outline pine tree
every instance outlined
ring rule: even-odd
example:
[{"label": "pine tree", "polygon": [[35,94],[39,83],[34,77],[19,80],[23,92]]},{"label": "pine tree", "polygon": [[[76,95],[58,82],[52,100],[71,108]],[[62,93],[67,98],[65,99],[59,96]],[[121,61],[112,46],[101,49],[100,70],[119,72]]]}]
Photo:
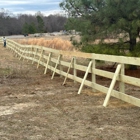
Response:
[{"label": "pine tree", "polygon": [[37,15],[36,19],[37,17],[38,27],[38,32],[43,33],[44,31],[44,22],[42,18],[40,17],[42,16]]},{"label": "pine tree", "polygon": [[98,38],[103,39],[107,36],[111,35],[112,34],[117,35],[121,33],[128,35],[129,40],[128,41],[130,45],[130,51],[133,51],[135,46],[136,46],[136,39],[139,35],[140,31],[140,0],[76,0],[78,1],[72,0],[64,0],[60,5],[61,8],[66,11],[69,17],[69,19],[66,25],[67,29],[75,29],[81,32],[82,36],[88,39],[87,41],[90,40],[96,39]]}]

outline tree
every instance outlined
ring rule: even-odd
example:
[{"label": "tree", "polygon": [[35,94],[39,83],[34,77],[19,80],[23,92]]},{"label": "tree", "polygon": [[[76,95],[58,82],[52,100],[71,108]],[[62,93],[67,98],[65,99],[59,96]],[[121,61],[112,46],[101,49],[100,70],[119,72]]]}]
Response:
[{"label": "tree", "polygon": [[23,26],[22,33],[25,34],[32,34],[36,33],[36,27],[34,23],[28,24],[26,21],[25,24]]},{"label": "tree", "polygon": [[62,30],[64,30],[64,26],[66,22],[67,18],[63,16],[56,14],[54,15],[49,15],[49,16],[45,18],[47,29],[48,32],[54,32]]},{"label": "tree", "polygon": [[25,22],[25,24],[23,26],[22,33],[24,34],[28,34],[29,32],[29,26],[27,22]]},{"label": "tree", "polygon": [[38,27],[38,32],[43,33],[44,31],[44,22],[41,16],[37,15],[36,19],[37,17]]},{"label": "tree", "polygon": [[[133,51],[135,46],[136,46],[136,39],[139,35],[140,31],[140,0],[76,0],[78,1],[72,0],[64,0],[60,5],[61,8],[66,11],[69,17],[69,21],[67,23],[67,27],[77,29],[81,32],[83,36],[86,35],[88,39],[103,38],[106,36],[104,35],[108,35],[112,33],[117,35],[117,34],[121,33],[128,34],[129,42],[130,48],[129,46],[130,51]],[[82,27],[86,24],[85,28]]]},{"label": "tree", "polygon": [[130,47],[130,51],[133,51],[135,46],[136,46],[136,39],[139,35],[140,29],[140,0],[113,0],[115,1],[108,0],[107,3],[107,4],[103,11],[105,13],[106,17],[102,13],[101,17],[103,17],[103,23],[107,24],[108,26],[108,28],[107,29],[112,31],[117,30],[120,32],[124,32],[128,34],[129,38]]}]

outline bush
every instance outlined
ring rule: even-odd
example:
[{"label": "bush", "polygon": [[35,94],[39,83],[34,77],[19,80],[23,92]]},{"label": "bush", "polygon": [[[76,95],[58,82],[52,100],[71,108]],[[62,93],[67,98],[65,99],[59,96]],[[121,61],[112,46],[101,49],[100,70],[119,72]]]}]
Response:
[{"label": "bush", "polygon": [[135,46],[133,51],[128,53],[127,56],[138,57],[140,57],[140,41],[139,44],[138,42],[136,46]]},{"label": "bush", "polygon": [[128,46],[121,47],[123,46],[119,44],[99,44],[101,43],[97,44],[87,45],[82,46],[81,51],[89,53],[105,54],[112,55],[126,55],[127,49],[126,47]]}]

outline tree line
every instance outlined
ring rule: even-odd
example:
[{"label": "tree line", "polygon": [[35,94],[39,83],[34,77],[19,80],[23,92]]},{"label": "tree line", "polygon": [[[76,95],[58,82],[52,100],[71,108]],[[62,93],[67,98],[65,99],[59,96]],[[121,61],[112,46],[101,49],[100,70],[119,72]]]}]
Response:
[{"label": "tree line", "polygon": [[3,36],[9,35],[26,34],[41,33],[54,32],[62,30],[64,30],[64,26],[67,20],[67,18],[63,16],[58,14],[54,15],[45,16],[40,12],[38,12],[34,15],[21,14],[17,16],[13,16],[13,15],[8,13],[8,12],[4,10],[0,12],[0,35]]}]

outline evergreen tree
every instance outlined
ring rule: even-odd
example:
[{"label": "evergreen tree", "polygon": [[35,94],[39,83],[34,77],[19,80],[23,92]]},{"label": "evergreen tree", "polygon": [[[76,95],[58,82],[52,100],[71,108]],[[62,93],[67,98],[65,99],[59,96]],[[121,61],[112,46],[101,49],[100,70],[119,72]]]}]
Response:
[{"label": "evergreen tree", "polygon": [[36,33],[36,27],[34,23],[28,24],[26,21],[25,24],[23,26],[22,33],[26,35],[28,34],[32,34]]},{"label": "evergreen tree", "polygon": [[37,15],[36,19],[37,17],[38,27],[38,32],[43,33],[44,31],[44,22],[41,16]]},{"label": "evergreen tree", "polygon": [[31,23],[28,28],[29,31],[27,31],[31,34],[37,33],[36,32],[36,27],[34,23]]},{"label": "evergreen tree", "polygon": [[121,33],[128,35],[130,47],[130,51],[133,51],[135,46],[136,46],[136,39],[139,35],[140,31],[140,0],[76,0],[78,1],[72,0],[64,0],[61,4],[60,2],[60,7],[66,11],[69,17],[69,19],[66,26],[68,29],[74,29],[79,30],[82,34],[83,37],[87,38],[86,41],[92,40],[97,38],[101,38],[102,39],[111,34],[117,35]]},{"label": "evergreen tree", "polygon": [[23,26],[22,33],[24,34],[28,34],[29,32],[29,27],[28,29],[29,26],[27,22],[25,22],[25,24]]},{"label": "evergreen tree", "polygon": [[105,18],[103,15],[103,13],[101,17],[104,17],[104,23],[107,24],[108,24],[108,30],[116,30],[122,32],[127,33],[129,37],[130,49],[130,51],[133,51],[135,46],[136,46],[136,39],[139,35],[140,29],[140,0],[116,0],[114,1],[108,0],[106,8],[105,7],[104,12],[106,16]]}]

